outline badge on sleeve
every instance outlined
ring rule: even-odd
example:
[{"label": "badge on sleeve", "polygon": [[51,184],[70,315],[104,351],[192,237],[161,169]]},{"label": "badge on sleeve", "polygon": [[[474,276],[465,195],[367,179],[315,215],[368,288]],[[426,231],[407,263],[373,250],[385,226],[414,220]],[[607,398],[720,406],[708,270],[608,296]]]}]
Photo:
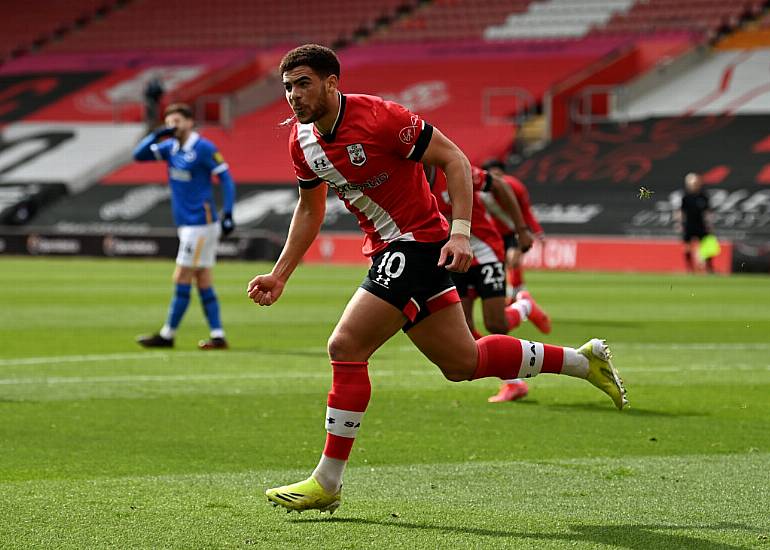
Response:
[{"label": "badge on sleeve", "polygon": [[349,145],[346,147],[348,152],[351,163],[356,166],[360,166],[364,165],[367,159],[364,149],[362,144],[357,143],[355,144]]}]

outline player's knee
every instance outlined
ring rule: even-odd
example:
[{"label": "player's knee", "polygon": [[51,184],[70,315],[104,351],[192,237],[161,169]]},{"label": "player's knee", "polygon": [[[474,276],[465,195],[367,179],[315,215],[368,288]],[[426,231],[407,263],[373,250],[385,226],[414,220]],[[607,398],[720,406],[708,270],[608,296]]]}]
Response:
[{"label": "player's knee", "polygon": [[357,360],[358,353],[355,344],[352,339],[338,332],[334,332],[330,337],[327,343],[327,350],[330,360],[335,361],[353,361]]}]

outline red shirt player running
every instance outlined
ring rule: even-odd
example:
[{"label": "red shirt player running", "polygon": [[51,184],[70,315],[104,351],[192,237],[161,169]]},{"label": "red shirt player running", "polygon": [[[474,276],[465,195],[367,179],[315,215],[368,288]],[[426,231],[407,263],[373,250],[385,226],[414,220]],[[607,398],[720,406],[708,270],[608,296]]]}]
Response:
[{"label": "red shirt player running", "polygon": [[[513,222],[503,209],[499,203],[489,198],[485,203],[494,217],[496,226],[503,237],[506,248],[506,261],[509,286],[509,298],[513,298],[521,291],[525,289],[522,264],[522,251],[519,247]],[[485,162],[484,167],[496,177],[502,178],[513,191],[519,203],[524,220],[531,232],[542,242],[544,236],[544,231],[531,208],[529,194],[524,184],[516,178],[504,173],[504,164],[496,160]]]},{"label": "red shirt player running", "polygon": [[[470,240],[474,258],[471,266],[466,273],[452,273],[451,275],[460,296],[468,325],[475,338],[481,338],[481,334],[476,331],[473,319],[473,302],[476,295],[482,299],[482,310],[486,329],[492,334],[506,334],[528,318],[543,332],[550,333],[550,325],[548,320],[530,296],[506,308],[505,301],[504,242],[482,198],[485,194],[491,194],[514,225],[514,231],[518,230],[522,247],[527,248],[531,245],[531,240],[515,195],[504,181],[477,167],[472,166],[472,179],[474,188]],[[426,165],[425,170],[427,178],[442,214],[451,218],[452,207],[446,184],[446,177],[441,170]]]},{"label": "red shirt player running", "polygon": [[[288,279],[319,232],[325,213],[327,187],[331,187],[356,217],[365,236],[363,250],[373,261],[366,278],[348,304],[327,344],[333,373],[326,414],[327,439],[320,462],[307,480],[265,491],[269,502],[293,510],[317,509],[332,512],[340,505],[343,472],[370,398],[368,359],[380,346],[402,328],[417,347],[451,381],[471,380],[485,377],[510,378],[535,376],[541,372],[558,373],[584,378],[609,395],[619,409],[626,405],[625,391],[602,340],[592,339],[578,350],[519,340],[505,335],[490,335],[477,341],[471,336],[448,271],[465,272],[471,264],[470,231],[472,192],[470,165],[460,150],[438,130],[402,106],[368,95],[342,95],[338,89],[340,66],[334,51],[311,43],[294,49],[285,55],[279,68],[289,104],[298,118],[290,136],[290,150],[299,183],[299,197],[284,248],[271,273],[254,277],[246,288],[251,301],[267,307],[279,300]],[[439,167],[446,174],[453,215],[452,229],[440,213],[426,182],[420,162]]]}]

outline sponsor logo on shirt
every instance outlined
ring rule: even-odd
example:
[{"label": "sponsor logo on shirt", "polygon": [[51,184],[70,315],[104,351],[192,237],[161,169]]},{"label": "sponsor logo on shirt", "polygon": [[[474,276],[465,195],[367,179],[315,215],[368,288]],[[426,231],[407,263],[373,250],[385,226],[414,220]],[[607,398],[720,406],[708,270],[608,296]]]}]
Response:
[{"label": "sponsor logo on shirt", "polygon": [[351,163],[356,166],[361,166],[365,164],[367,159],[364,149],[362,144],[356,143],[357,144],[348,145],[346,148],[348,152]]},{"label": "sponsor logo on shirt", "polygon": [[403,143],[408,145],[412,143],[416,135],[417,127],[415,126],[408,126],[401,129],[399,133],[399,138]]},{"label": "sponsor logo on shirt", "polygon": [[191,181],[192,177],[191,172],[187,170],[171,167],[169,171],[170,177],[178,181]]},{"label": "sponsor logo on shirt", "polygon": [[405,144],[409,145],[413,142],[418,130],[419,126],[419,116],[412,114],[410,121],[410,126],[402,128],[399,134],[399,139]]},{"label": "sponsor logo on shirt", "polygon": [[362,183],[353,183],[349,182],[340,184],[331,181],[327,181],[331,187],[340,194],[344,194],[345,192],[357,190],[358,191],[375,188],[388,181],[390,175],[386,172],[383,172],[378,175],[371,178]]}]

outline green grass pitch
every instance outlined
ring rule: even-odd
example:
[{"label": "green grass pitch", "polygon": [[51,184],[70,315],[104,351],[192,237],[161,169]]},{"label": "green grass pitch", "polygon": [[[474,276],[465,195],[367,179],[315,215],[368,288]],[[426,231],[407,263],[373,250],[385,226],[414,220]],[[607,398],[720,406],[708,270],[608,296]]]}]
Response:
[{"label": "green grass pitch", "polygon": [[629,391],[631,410],[618,413],[606,396],[581,380],[545,375],[531,381],[529,398],[517,403],[488,404],[485,399],[498,388],[495,380],[451,384],[399,334],[371,360],[373,397],[346,476],[343,506],[333,517],[312,512],[288,515],[266,504],[264,488],[304,478],[317,461],[324,440],[323,413],[331,376],[325,353],[325,341],[365,268],[300,266],[278,305],[259,309],[245,298],[245,285],[266,264],[222,263],[215,271],[231,351],[199,352],[194,344],[208,334],[195,294],[173,351],[143,351],[133,342],[135,335],[160,328],[172,289],[169,261],[20,259],[5,257],[0,266],[0,548],[556,548],[701,549],[770,548],[770,278],[546,273],[528,274],[529,288],[552,317],[555,331],[543,339],[528,325],[517,333],[524,337],[577,346],[593,336],[607,337]]}]

